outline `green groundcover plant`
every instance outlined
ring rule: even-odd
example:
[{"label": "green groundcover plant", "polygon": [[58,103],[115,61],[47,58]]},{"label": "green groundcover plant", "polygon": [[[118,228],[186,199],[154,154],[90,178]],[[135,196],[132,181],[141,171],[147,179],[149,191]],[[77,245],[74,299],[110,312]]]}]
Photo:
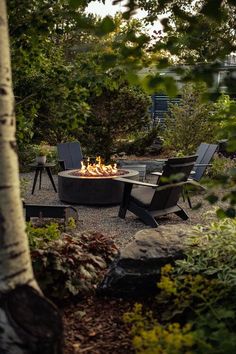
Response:
[{"label": "green groundcover plant", "polygon": [[201,226],[195,227],[186,252],[185,259],[177,261],[174,266],[168,265],[163,267],[160,281],[157,285],[159,289],[159,293],[156,299],[156,306],[152,313],[145,312],[140,304],[136,304],[134,311],[125,315],[125,321],[131,325],[131,334],[133,338],[133,345],[137,353],[174,354],[231,354],[235,352],[236,346],[235,332],[236,328],[236,227],[236,219],[225,218],[208,226]]}]

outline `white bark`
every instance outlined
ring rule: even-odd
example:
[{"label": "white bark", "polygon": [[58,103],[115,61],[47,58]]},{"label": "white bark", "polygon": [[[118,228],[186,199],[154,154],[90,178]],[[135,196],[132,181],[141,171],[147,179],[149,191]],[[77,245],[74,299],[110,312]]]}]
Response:
[{"label": "white bark", "polygon": [[18,161],[16,150],[15,131],[15,124],[14,103],[12,87],[9,44],[5,0],[0,0],[0,292],[6,291],[18,285],[27,284],[31,285],[34,281],[27,238],[25,231],[25,224],[23,214],[22,202],[20,196]]},{"label": "white bark", "polygon": [[[17,287],[17,286],[27,284],[37,288],[32,269],[24,219],[22,204],[20,196],[19,180],[18,161],[16,150],[15,131],[15,123],[14,104],[11,73],[9,41],[7,21],[6,0],[0,0],[0,296],[8,291]],[[14,354],[25,353],[23,349],[19,347],[20,340],[9,323],[4,310],[0,307],[0,352],[5,353]]]}]

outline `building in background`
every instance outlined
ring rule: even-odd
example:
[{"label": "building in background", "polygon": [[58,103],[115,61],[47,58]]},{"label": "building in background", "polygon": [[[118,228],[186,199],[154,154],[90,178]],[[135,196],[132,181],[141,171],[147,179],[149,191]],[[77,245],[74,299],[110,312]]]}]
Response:
[{"label": "building in background", "polygon": [[[216,87],[220,87],[220,92],[228,94],[228,89],[226,83],[231,87],[230,97],[236,100],[236,53],[231,53],[233,54],[228,55],[225,61],[222,62],[220,66],[215,75],[215,83]],[[165,115],[168,112],[170,103],[178,104],[181,98],[181,94],[174,98],[171,98],[165,94],[161,93],[157,93],[152,95],[152,106],[150,110],[154,125],[158,123],[163,124]],[[179,86],[181,87],[181,82],[177,76],[172,71],[172,75],[174,75],[177,81]],[[170,71],[169,70],[161,72],[161,75],[170,75]]]}]

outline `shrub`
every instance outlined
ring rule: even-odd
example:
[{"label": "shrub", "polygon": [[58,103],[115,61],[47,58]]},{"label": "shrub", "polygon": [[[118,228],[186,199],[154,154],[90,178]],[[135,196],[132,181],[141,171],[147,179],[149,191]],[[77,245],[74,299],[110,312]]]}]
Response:
[{"label": "shrub", "polygon": [[113,242],[105,236],[99,233],[83,233],[71,235],[67,234],[60,235],[58,224],[54,223],[42,228],[33,228],[32,224],[28,224],[27,229],[31,251],[32,262],[35,276],[41,288],[46,295],[56,300],[60,300],[94,291],[103,274],[104,270],[117,253],[117,249]]},{"label": "shrub", "polygon": [[194,335],[191,331],[191,325],[188,324],[182,327],[177,323],[170,324],[165,326],[161,325],[158,321],[153,318],[151,314],[148,315],[143,313],[141,304],[136,304],[133,312],[127,313],[123,316],[126,323],[132,324],[133,345],[137,353],[148,354],[190,354],[189,348],[190,350],[195,343],[195,339]]},{"label": "shrub", "polygon": [[192,237],[190,242],[194,247],[190,248],[186,255],[186,260],[176,261],[177,268],[176,269],[179,274],[189,273],[194,274],[200,273],[208,277],[215,277],[218,279],[222,280],[229,285],[236,285],[236,239],[235,235],[236,229],[236,219],[223,218],[225,219],[212,223],[208,226],[198,226],[194,227]]},{"label": "shrub", "polygon": [[[159,137],[160,130],[161,130],[159,125],[156,126],[148,130],[139,132],[135,134],[133,134],[133,139],[129,139],[132,141],[126,141],[119,144],[117,148],[118,152],[124,152],[129,155],[143,155],[147,152],[148,152],[149,148],[153,142],[157,140],[159,143],[160,148],[159,151],[161,150],[162,146],[162,142],[160,138]],[[154,153],[157,153],[156,149]]]},{"label": "shrub", "polygon": [[229,95],[222,94],[219,98],[215,104],[214,119],[217,123],[219,127],[218,134],[217,138],[220,139],[227,140],[226,146],[226,151],[223,153],[228,157],[235,158],[236,156],[235,126],[236,114],[236,103],[235,99],[230,99]]},{"label": "shrub", "polygon": [[234,334],[236,329],[236,304],[235,300],[236,280],[236,219],[224,219],[207,226],[197,226],[194,230],[187,249],[185,259],[176,261],[175,266],[167,265],[162,268],[161,278],[158,287],[160,291],[156,300],[157,316],[149,313],[142,313],[140,306],[135,308],[133,312],[126,315],[125,320],[132,325],[131,332],[135,349],[139,353],[155,353],[176,354],[180,353],[205,354],[233,354],[236,347],[236,339]]},{"label": "shrub", "polygon": [[[91,108],[91,114],[87,120],[82,132],[80,134],[79,139],[87,148],[89,153],[93,155],[98,154],[105,158],[105,160],[109,160],[111,155],[117,151],[117,145],[121,139],[127,138],[131,131],[134,133],[139,131],[148,127],[150,123],[150,117],[148,113],[148,108],[151,104],[150,99],[141,89],[124,84],[116,89],[104,88],[101,95],[92,97],[89,103]],[[92,140],[93,144],[89,144]]]},{"label": "shrub", "polygon": [[26,230],[28,236],[29,244],[30,248],[33,250],[41,248],[44,248],[48,243],[49,242],[60,238],[60,234],[59,225],[56,223],[51,223],[48,225],[43,226],[45,227],[34,227],[32,223],[28,221],[27,225]]},{"label": "shrub", "polygon": [[189,154],[194,153],[201,142],[214,142],[216,129],[217,125],[212,119],[213,103],[202,101],[202,95],[205,91],[204,86],[194,86],[189,84],[184,87],[180,104],[170,104],[169,114],[166,115],[165,124],[165,129],[163,133],[164,143],[165,146],[178,152],[181,151],[185,154]]},{"label": "shrub", "polygon": [[215,155],[213,160],[212,161],[212,166],[208,169],[207,174],[208,177],[212,178],[216,178],[220,175],[229,175],[230,170],[234,168],[235,166],[235,160],[230,158],[228,158],[223,156]]}]

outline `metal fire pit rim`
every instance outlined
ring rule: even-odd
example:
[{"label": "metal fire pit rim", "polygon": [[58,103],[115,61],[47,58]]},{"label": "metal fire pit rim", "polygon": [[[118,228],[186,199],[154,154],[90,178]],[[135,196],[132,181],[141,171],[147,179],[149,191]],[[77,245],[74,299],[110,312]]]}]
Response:
[{"label": "metal fire pit rim", "polygon": [[78,171],[78,169],[73,169],[75,170],[70,170],[62,171],[58,173],[58,176],[70,178],[81,179],[87,180],[91,179],[96,180],[101,180],[114,179],[118,177],[133,177],[137,176],[138,171],[126,169],[118,169],[118,171],[123,171],[127,172],[127,173],[119,175],[107,176],[82,176],[70,174],[76,171]]}]

